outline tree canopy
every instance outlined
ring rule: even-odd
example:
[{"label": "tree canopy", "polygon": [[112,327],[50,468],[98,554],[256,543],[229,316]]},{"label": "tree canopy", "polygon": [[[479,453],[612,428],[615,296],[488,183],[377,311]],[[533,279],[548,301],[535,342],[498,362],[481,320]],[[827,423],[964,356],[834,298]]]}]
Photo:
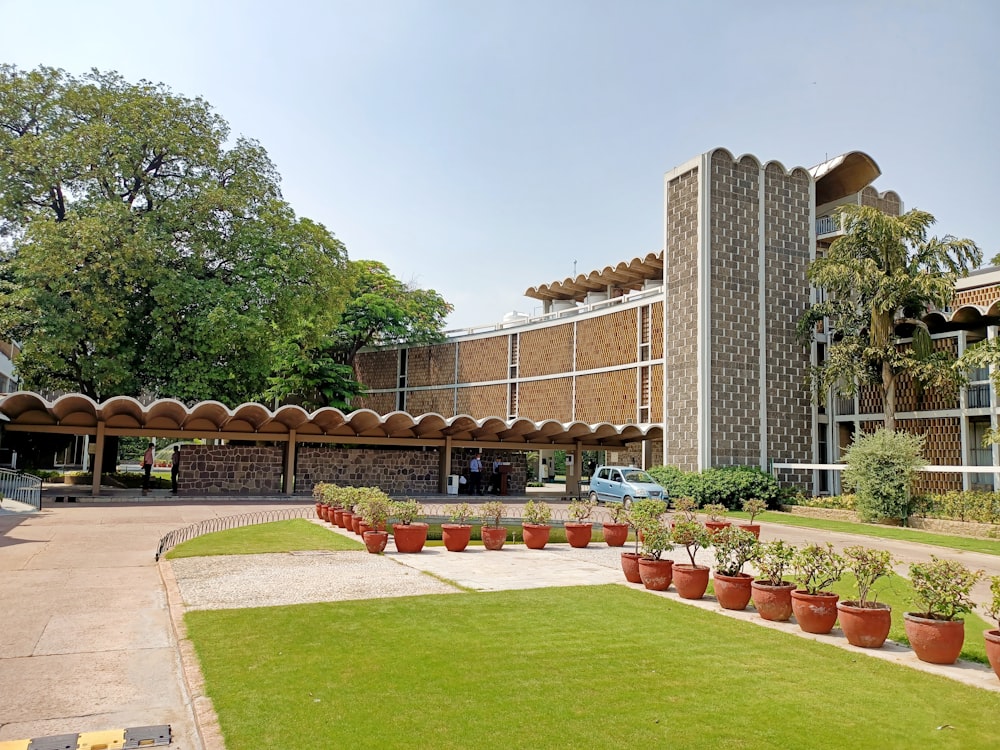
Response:
[{"label": "tree canopy", "polygon": [[118,74],[93,71],[79,78],[46,66],[26,72],[0,64],[0,336],[21,342],[17,369],[27,388],[80,391],[97,399],[112,395],[170,396],[189,401],[213,398],[232,404],[260,398],[288,341],[319,340],[337,324],[351,281],[345,247],[320,224],[296,216],[281,196],[278,174],[262,146],[244,137],[230,141],[229,125],[203,100],[180,97],[161,84],[125,82]]},{"label": "tree canopy", "polygon": [[[826,349],[826,360],[819,363],[813,374],[815,384],[821,397],[831,389],[850,397],[863,383],[878,386],[883,396],[885,429],[895,430],[896,378],[906,371],[920,384],[939,387],[955,382],[954,358],[932,349],[929,332],[920,317],[930,307],[944,308],[953,298],[955,281],[982,261],[980,248],[969,239],[927,237],[929,227],[936,221],[930,213],[914,209],[900,216],[890,216],[872,207],[851,205],[840,207],[843,235],[833,242],[827,253],[809,265],[808,279],[825,293],[799,320],[798,331],[805,342],[811,342],[817,323],[829,318],[831,337]],[[901,327],[913,333],[913,346],[896,346],[896,338]]]}]

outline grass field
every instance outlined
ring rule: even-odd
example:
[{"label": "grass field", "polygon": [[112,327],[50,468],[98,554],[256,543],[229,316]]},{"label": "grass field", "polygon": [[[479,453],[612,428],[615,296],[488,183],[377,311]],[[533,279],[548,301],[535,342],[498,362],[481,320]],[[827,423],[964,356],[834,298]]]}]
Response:
[{"label": "grass field", "polygon": [[263,747],[326,748],[580,748],[584,747],[761,748],[935,747],[972,749],[1000,747],[1000,695],[779,632],[742,623],[625,587],[611,585],[389,599],[256,609],[189,612],[185,618],[230,750],[258,750]]},{"label": "grass field", "polygon": [[326,550],[335,551],[364,549],[364,544],[357,540],[334,533],[305,519],[290,519],[285,521],[253,525],[213,533],[198,537],[175,547],[166,554],[166,559],[215,555],[272,553],[305,550]]}]

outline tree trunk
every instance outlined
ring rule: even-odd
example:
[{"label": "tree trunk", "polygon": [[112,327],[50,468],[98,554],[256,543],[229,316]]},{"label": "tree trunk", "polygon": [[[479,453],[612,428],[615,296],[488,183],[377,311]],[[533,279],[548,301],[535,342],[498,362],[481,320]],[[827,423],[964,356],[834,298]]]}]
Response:
[{"label": "tree trunk", "polygon": [[889,363],[884,361],[882,364],[882,377],[884,412],[884,426],[886,430],[895,431],[896,395],[896,378]]}]

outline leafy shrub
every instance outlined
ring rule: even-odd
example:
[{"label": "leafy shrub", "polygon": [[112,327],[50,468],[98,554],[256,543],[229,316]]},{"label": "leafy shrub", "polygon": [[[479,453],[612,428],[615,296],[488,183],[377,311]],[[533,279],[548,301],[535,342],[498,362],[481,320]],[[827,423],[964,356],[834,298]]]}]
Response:
[{"label": "leafy shrub", "polygon": [[712,468],[699,473],[693,472],[686,473],[673,466],[657,466],[648,471],[667,490],[670,497],[692,497],[700,507],[711,504],[722,504],[729,510],[740,510],[744,501],[753,498],[764,500],[769,508],[776,509],[782,494],[776,479],[772,476],[756,467],[736,466]]},{"label": "leafy shrub", "polygon": [[878,521],[884,519],[898,519],[905,524],[911,512],[911,486],[917,470],[926,463],[921,453],[924,442],[924,437],[901,432],[880,429],[873,433],[857,437],[845,454],[844,461],[847,466],[843,473],[843,482],[845,487],[856,491],[856,508],[862,521]]},{"label": "leafy shrub", "polygon": [[922,499],[915,509],[915,513],[925,517],[985,523],[1000,523],[1000,494],[992,492],[974,491],[951,491],[941,495],[933,495]]}]

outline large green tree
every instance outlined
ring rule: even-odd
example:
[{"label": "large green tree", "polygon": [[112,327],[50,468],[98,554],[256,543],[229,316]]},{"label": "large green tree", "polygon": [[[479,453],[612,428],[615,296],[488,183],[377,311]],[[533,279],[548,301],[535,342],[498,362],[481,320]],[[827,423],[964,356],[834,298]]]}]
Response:
[{"label": "large green tree", "polygon": [[[967,239],[928,237],[928,228],[936,221],[930,213],[914,209],[900,216],[890,216],[872,207],[849,205],[840,208],[843,233],[808,269],[809,282],[825,291],[825,298],[815,304],[799,319],[799,333],[806,342],[811,341],[817,322],[829,318],[832,337],[826,349],[826,358],[814,371],[814,384],[821,396],[831,389],[845,396],[852,396],[862,384],[876,385],[883,397],[885,429],[895,430],[897,376],[906,372],[922,385],[943,387],[955,382],[954,360],[947,354],[933,350],[928,329],[920,317],[930,307],[944,308],[953,298],[955,280],[980,264],[982,256],[977,244]],[[913,346],[896,346],[896,340],[901,331],[913,336]]]},{"label": "large green tree", "polygon": [[296,216],[281,196],[278,175],[262,146],[249,139],[230,139],[229,126],[203,100],[180,97],[161,84],[129,83],[116,74],[93,71],[79,78],[46,66],[28,72],[0,64],[0,336],[22,342],[18,371],[29,388],[77,390],[99,399],[116,394],[170,396],[190,401],[211,398],[233,403],[260,398],[274,372],[276,356],[291,341],[318,338],[334,328],[345,300],[349,280],[345,247],[322,226]]},{"label": "large green tree", "polygon": [[426,344],[441,341],[444,322],[453,307],[436,292],[405,283],[396,278],[385,264],[370,259],[349,262],[350,291],[337,325],[328,334],[308,335],[288,341],[280,354],[281,368],[272,379],[268,397],[281,401],[292,401],[310,409],[329,405],[348,409],[352,397],[362,392],[362,386],[354,380],[356,355],[364,348],[403,344]]}]

